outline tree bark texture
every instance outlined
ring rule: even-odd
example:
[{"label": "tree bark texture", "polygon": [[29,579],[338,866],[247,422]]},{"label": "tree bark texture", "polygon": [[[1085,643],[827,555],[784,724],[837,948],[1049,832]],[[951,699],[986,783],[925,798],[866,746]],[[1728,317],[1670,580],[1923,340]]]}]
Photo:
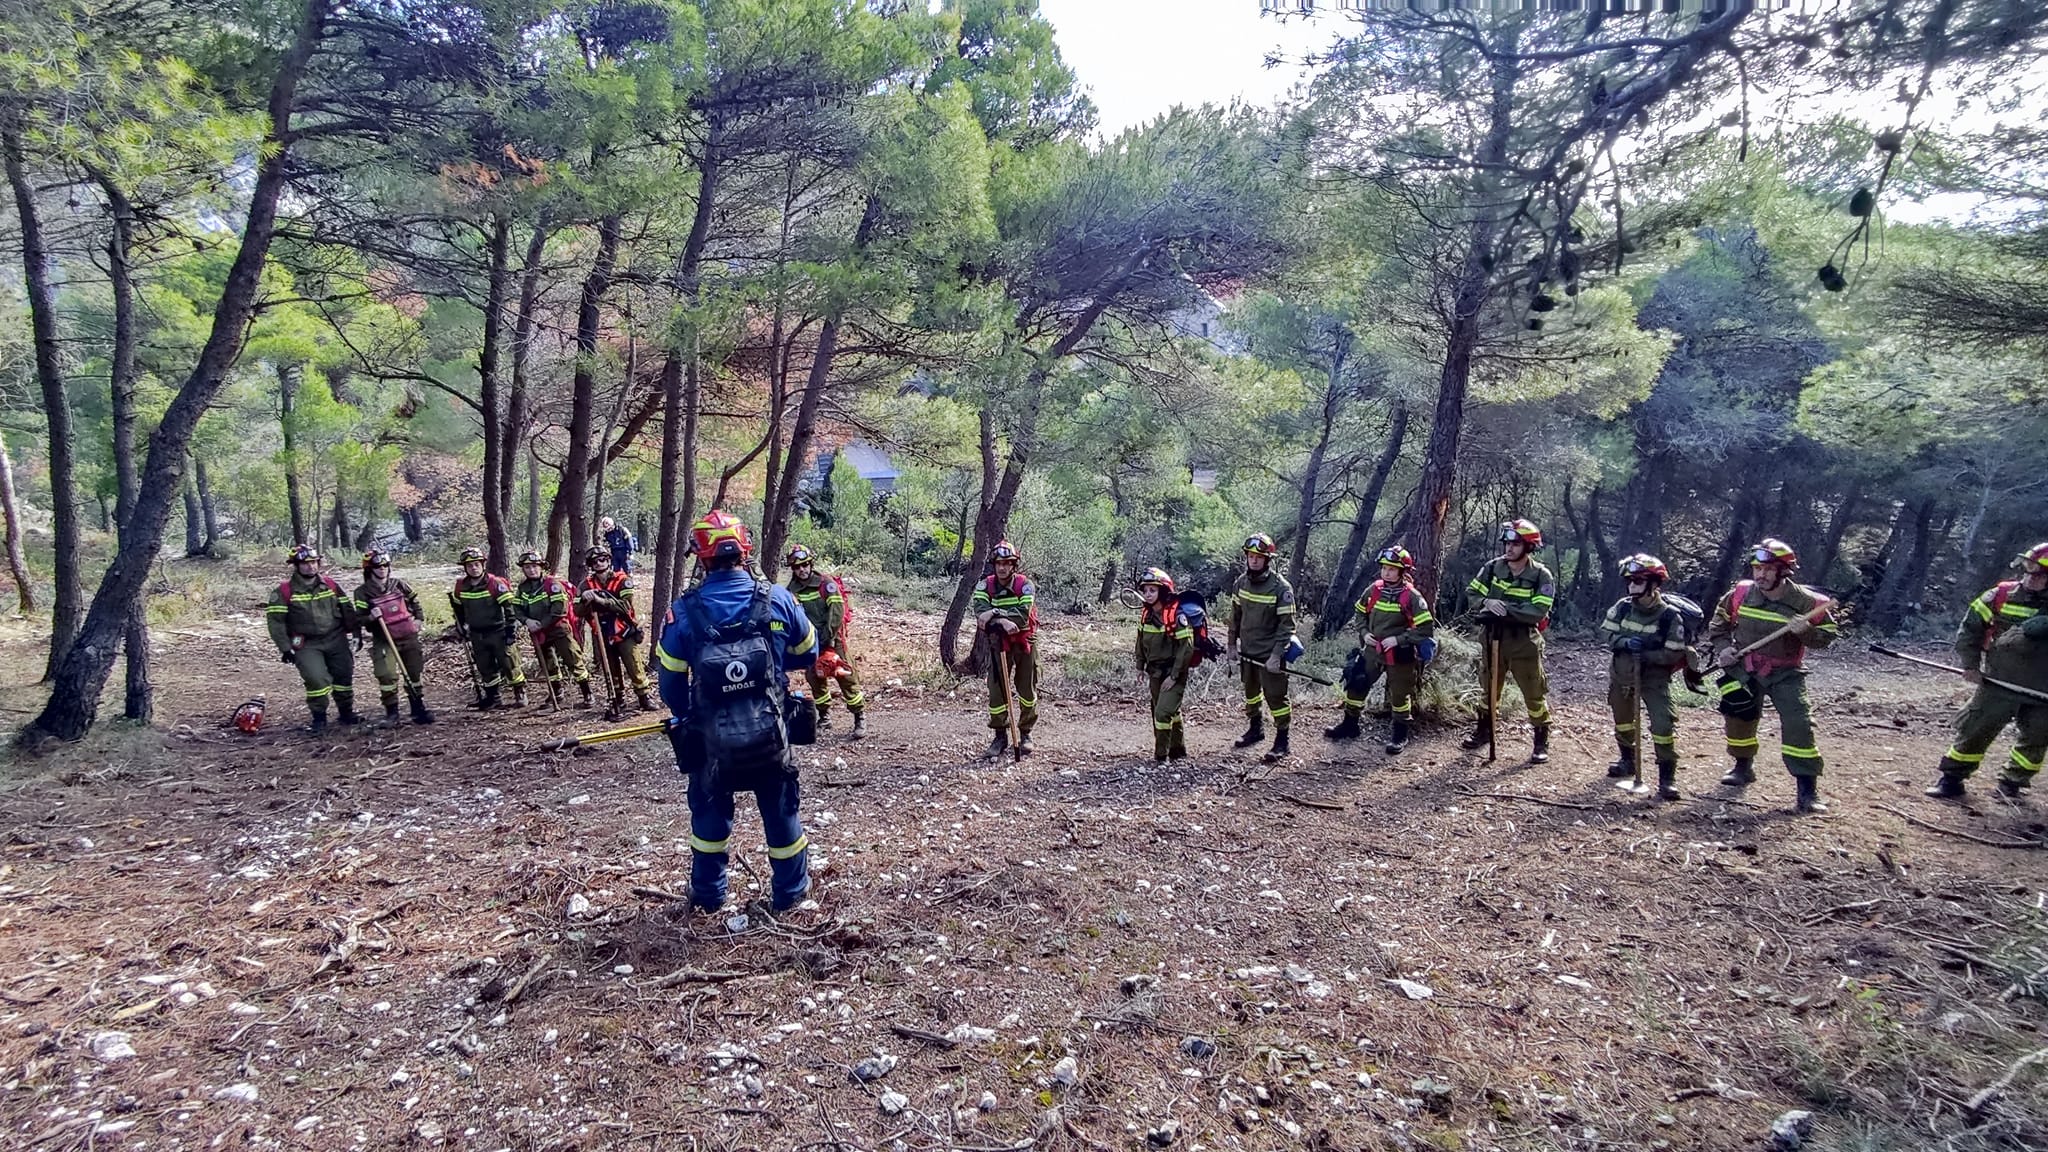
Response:
[{"label": "tree bark texture", "polygon": [[[569,552],[567,574],[572,583],[582,580],[583,564],[579,549],[589,541],[587,503],[592,421],[603,296],[609,291],[621,235],[622,218],[615,214],[600,220],[598,250],[580,293],[575,336],[576,359],[573,373],[569,438],[557,500],[558,514],[551,515],[547,557],[551,570],[561,571],[565,544]],[[565,543],[556,525],[565,514],[568,539]]]},{"label": "tree bark texture", "polygon": [[17,610],[25,616],[35,610],[33,589],[24,554],[20,515],[11,459],[4,442],[0,438],[0,516],[4,516],[5,530],[5,546],[10,573],[16,587]]},{"label": "tree bark texture", "polygon": [[322,38],[332,0],[307,0],[290,45],[279,57],[268,98],[266,139],[258,160],[239,248],[226,276],[207,340],[152,435],[129,528],[100,584],[76,639],[56,671],[49,700],[41,713],[20,731],[19,742],[33,749],[49,739],[75,740],[84,735],[96,718],[99,700],[131,613],[136,610],[149,567],[160,545],[193,433],[238,357],[256,299],[260,275],[276,230],[278,203],[285,184],[292,137],[291,118],[298,85]]},{"label": "tree bark texture", "polygon": [[503,570],[508,559],[505,526],[506,507],[497,497],[504,489],[504,475],[510,464],[506,433],[499,395],[502,329],[509,278],[510,219],[500,214],[493,217],[488,242],[489,263],[481,347],[478,354],[479,396],[483,443],[483,511],[489,569]]},{"label": "tree bark texture", "polygon": [[1349,624],[1352,608],[1377,576],[1377,564],[1366,559],[1371,540],[1371,533],[1389,476],[1398,460],[1410,422],[1409,410],[1404,399],[1396,395],[1391,402],[1389,429],[1366,490],[1360,498],[1346,542],[1317,623],[1316,636],[1321,637],[1335,634]]}]

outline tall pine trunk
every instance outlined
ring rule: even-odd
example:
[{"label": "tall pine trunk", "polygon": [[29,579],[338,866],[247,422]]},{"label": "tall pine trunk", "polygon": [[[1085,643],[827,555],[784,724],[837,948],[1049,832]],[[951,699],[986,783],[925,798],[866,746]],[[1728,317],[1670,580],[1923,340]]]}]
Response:
[{"label": "tall pine trunk", "polygon": [[1287,578],[1291,586],[1300,587],[1304,578],[1321,474],[1335,426],[1342,409],[1343,395],[1341,382],[1349,340],[1340,339],[1339,348],[1333,353],[1320,415],[1318,437],[1311,451],[1298,487],[1299,498],[1293,536],[1293,551],[1289,562]]},{"label": "tall pine trunk", "polygon": [[481,347],[478,354],[479,396],[483,441],[483,507],[489,568],[502,571],[508,558],[505,528],[505,506],[496,498],[504,486],[503,475],[510,465],[499,397],[500,345],[509,275],[510,220],[501,214],[492,218],[488,244],[489,265]]},{"label": "tall pine trunk", "polygon": [[204,533],[200,550],[203,555],[212,556],[219,539],[217,516],[217,501],[211,485],[209,471],[203,456],[195,458],[194,475]]},{"label": "tall pine trunk", "polygon": [[4,516],[5,530],[5,547],[10,573],[15,584],[18,610],[23,615],[33,612],[35,607],[32,586],[24,555],[19,508],[11,460],[3,439],[0,439],[0,516]]},{"label": "tall pine trunk", "polygon": [[[681,589],[689,518],[694,514],[697,416],[694,377],[684,360],[694,364],[696,345],[693,339],[669,349],[662,370],[663,431],[657,536],[654,555],[653,606],[665,610]],[[723,169],[723,118],[714,113],[708,120],[691,228],[677,259],[672,280],[681,308],[693,313],[701,294],[701,264],[708,240]]]},{"label": "tall pine trunk", "polygon": [[303,365],[279,363],[275,370],[278,378],[280,423],[284,463],[284,477],[293,543],[312,542],[308,534],[308,523],[299,472],[295,410],[297,394],[303,377]]},{"label": "tall pine trunk", "polygon": [[[622,218],[614,213],[599,222],[599,247],[580,294],[575,336],[576,358],[572,381],[572,402],[569,435],[555,511],[550,515],[547,556],[550,568],[559,570],[565,547],[569,550],[567,571],[571,582],[581,582],[584,565],[578,548],[588,542],[587,494],[591,448],[590,443],[602,301],[610,286],[621,234]],[[566,542],[560,533],[565,521],[568,534]]]},{"label": "tall pine trunk", "polygon": [[[499,503],[501,523],[510,523],[514,491],[514,462],[524,456],[528,462],[529,486],[523,537],[528,546],[536,542],[538,509],[537,465],[527,452],[525,436],[529,418],[527,368],[539,300],[543,254],[548,232],[544,217],[535,226],[525,252],[513,335],[512,376],[505,420],[500,485],[494,496]],[[502,575],[507,569],[500,564],[489,569]]]},{"label": "tall pine trunk", "polygon": [[276,229],[278,203],[285,184],[291,141],[291,117],[298,84],[321,40],[332,0],[308,0],[289,47],[279,55],[268,99],[266,140],[260,149],[239,248],[228,271],[205,344],[152,435],[128,529],[87,610],[85,622],[52,679],[52,690],[45,708],[17,736],[23,747],[36,748],[49,739],[75,740],[83,736],[97,717],[100,696],[132,613],[136,611],[150,564],[159,549],[193,431],[222,387],[239,354],[254,307],[261,273]]},{"label": "tall pine trunk", "polygon": [[[763,571],[772,579],[778,569],[795,503],[799,479],[808,462],[820,411],[838,346],[841,318],[836,310],[827,317],[821,329],[792,428],[788,453],[783,462],[783,471],[775,490],[773,507],[764,510],[767,540],[762,561]],[[880,221],[881,201],[878,194],[869,195],[851,247],[856,256],[866,250]]]},{"label": "tall pine trunk", "polygon": [[[126,521],[135,501],[138,476],[135,457],[136,327],[131,258],[135,213],[123,190],[106,174],[93,169],[92,174],[106,197],[113,223],[106,251],[114,318],[110,381],[110,403],[113,431],[113,450],[117,480],[116,505],[117,541],[127,534]],[[154,709],[145,600],[139,599],[124,640],[124,717],[130,720],[147,724]]]},{"label": "tall pine trunk", "polygon": [[57,328],[58,311],[55,288],[50,279],[51,263],[32,186],[27,176],[20,125],[11,119],[0,125],[0,155],[16,205],[34,348],[34,363],[48,427],[48,459],[54,529],[54,585],[50,644],[44,679],[53,680],[77,635],[81,616],[79,565],[80,530],[74,471],[74,444]]},{"label": "tall pine trunk", "polygon": [[1406,401],[1397,395],[1392,401],[1391,418],[1386,441],[1376,461],[1366,491],[1361,497],[1317,624],[1316,635],[1320,637],[1336,634],[1349,622],[1352,607],[1377,575],[1377,565],[1366,561],[1371,533],[1388,479],[1397,461],[1407,433],[1410,417]]},{"label": "tall pine trunk", "polygon": [[202,535],[202,518],[201,503],[193,478],[193,460],[188,456],[181,478],[181,492],[184,506],[185,556],[191,558],[205,555],[205,548]]}]

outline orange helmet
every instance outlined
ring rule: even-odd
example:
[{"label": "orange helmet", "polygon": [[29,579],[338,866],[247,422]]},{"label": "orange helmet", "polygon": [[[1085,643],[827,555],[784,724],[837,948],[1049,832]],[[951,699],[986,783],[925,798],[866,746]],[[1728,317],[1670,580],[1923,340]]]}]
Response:
[{"label": "orange helmet", "polygon": [[1775,538],[1765,538],[1750,548],[1750,559],[1753,564],[1776,564],[1788,573],[1796,571],[1798,567],[1798,560],[1795,550],[1788,544]]},{"label": "orange helmet", "polygon": [[693,549],[699,560],[706,563],[718,557],[743,559],[751,553],[752,545],[750,536],[743,522],[736,517],[722,510],[712,510],[692,526]]},{"label": "orange helmet", "polygon": [[1538,526],[1532,521],[1525,519],[1516,519],[1502,522],[1500,528],[1499,541],[1503,543],[1518,541],[1524,544],[1528,549],[1533,550],[1541,547],[1543,543],[1543,536]]},{"label": "orange helmet", "polygon": [[1638,553],[1625,557],[1619,566],[1626,582],[1640,579],[1662,583],[1669,579],[1669,573],[1665,564],[1659,559],[1648,554]]}]

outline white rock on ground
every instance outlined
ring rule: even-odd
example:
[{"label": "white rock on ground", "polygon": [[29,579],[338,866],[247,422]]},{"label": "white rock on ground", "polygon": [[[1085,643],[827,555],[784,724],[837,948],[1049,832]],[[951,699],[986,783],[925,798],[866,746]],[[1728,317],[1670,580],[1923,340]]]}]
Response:
[{"label": "white rock on ground", "polygon": [[900,1113],[909,1103],[907,1096],[892,1090],[883,1092],[878,1101],[878,1107],[883,1114],[892,1116]]},{"label": "white rock on ground", "polygon": [[1064,1056],[1053,1067],[1051,1077],[1054,1083],[1064,1087],[1071,1087],[1078,1082],[1079,1076],[1078,1062],[1071,1056]]},{"label": "white rock on ground", "polygon": [[134,1058],[137,1054],[127,1033],[115,1031],[93,1034],[88,1043],[88,1049],[93,1058],[104,1063],[111,1063]]}]

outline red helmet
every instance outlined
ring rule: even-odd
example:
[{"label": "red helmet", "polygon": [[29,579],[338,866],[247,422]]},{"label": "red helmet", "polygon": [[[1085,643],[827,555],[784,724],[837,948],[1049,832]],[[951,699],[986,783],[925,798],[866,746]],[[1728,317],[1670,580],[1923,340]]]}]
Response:
[{"label": "red helmet", "polygon": [[1152,585],[1160,587],[1164,594],[1170,595],[1175,592],[1175,585],[1171,576],[1163,569],[1155,566],[1147,568],[1139,577],[1137,581],[1137,587],[1141,589],[1148,585]]},{"label": "red helmet", "polygon": [[1009,540],[1005,539],[996,543],[992,548],[990,554],[991,562],[1002,561],[1021,562],[1021,556],[1017,548]]},{"label": "red helmet", "polygon": [[1246,538],[1242,547],[1242,552],[1246,555],[1258,555],[1263,556],[1270,560],[1277,556],[1277,545],[1271,537],[1262,533],[1257,533]]},{"label": "red helmet", "polygon": [[1500,528],[1499,541],[1503,543],[1518,541],[1524,544],[1528,549],[1533,550],[1542,547],[1543,538],[1540,528],[1532,521],[1525,519],[1515,519],[1502,522]]},{"label": "red helmet", "polygon": [[1396,545],[1385,548],[1378,553],[1377,564],[1400,568],[1404,573],[1411,572],[1415,566],[1412,554],[1404,547]]},{"label": "red helmet", "polygon": [[1798,560],[1795,550],[1788,544],[1775,538],[1765,538],[1750,548],[1750,559],[1753,564],[1776,564],[1788,573],[1796,571],[1798,567]]},{"label": "red helmet", "polygon": [[692,526],[693,549],[699,560],[706,563],[721,557],[743,559],[751,553],[752,547],[751,539],[744,524],[736,517],[722,510],[712,510]]},{"label": "red helmet", "polygon": [[2029,573],[2039,571],[2048,572],[2048,541],[2034,545],[2019,556],[2016,562],[2018,567]]},{"label": "red helmet", "polygon": [[1637,553],[1623,559],[1619,566],[1626,582],[1641,579],[1662,584],[1670,578],[1666,565],[1659,559],[1646,553]]}]

